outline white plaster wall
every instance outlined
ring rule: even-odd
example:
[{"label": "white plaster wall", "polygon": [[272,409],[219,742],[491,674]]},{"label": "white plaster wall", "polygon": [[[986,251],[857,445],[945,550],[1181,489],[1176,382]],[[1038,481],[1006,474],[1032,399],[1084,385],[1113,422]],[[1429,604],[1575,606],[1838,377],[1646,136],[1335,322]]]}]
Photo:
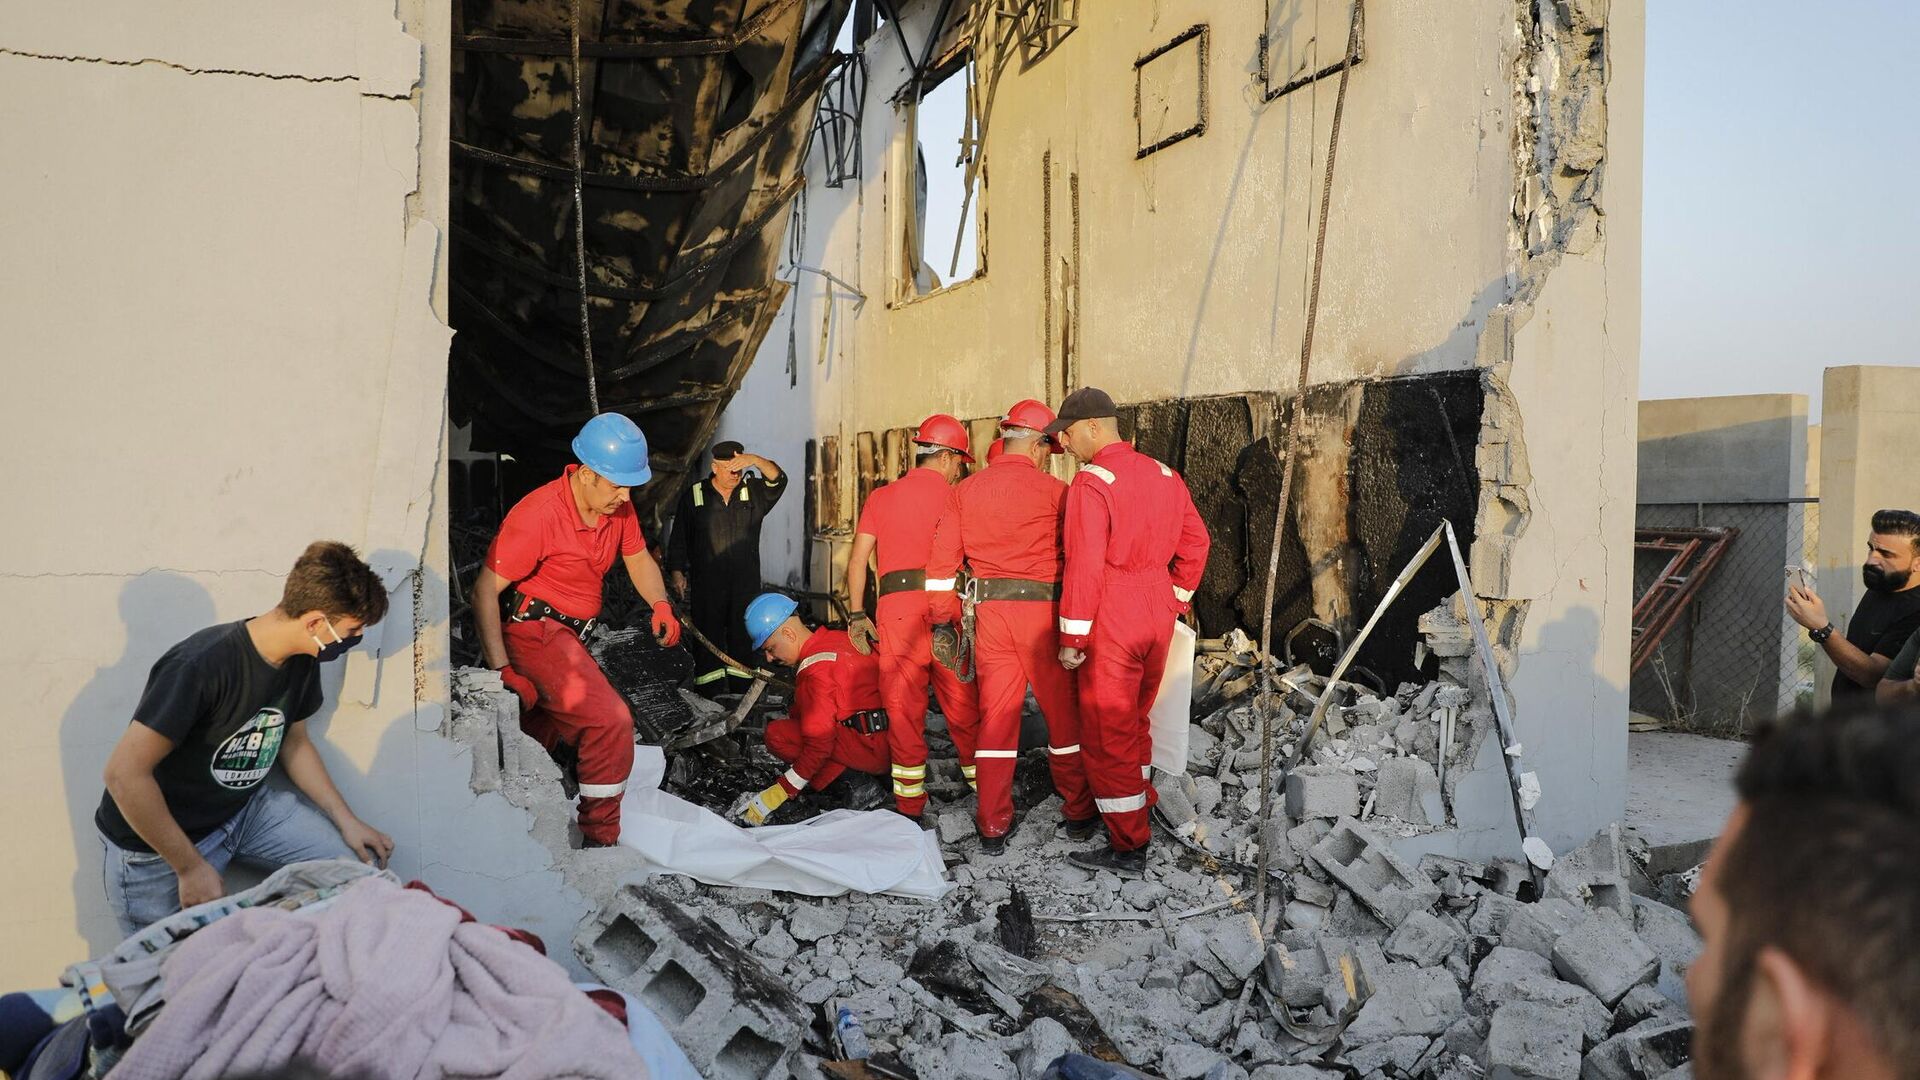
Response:
[{"label": "white plaster wall", "polygon": [[[837,288],[829,323],[826,281],[807,273],[723,420],[723,431],[796,463],[808,437],[840,435],[844,491],[851,497],[854,433],[908,425],[936,409],[965,418],[996,414],[1021,396],[1059,397],[1058,378],[1046,369],[1045,295],[1065,300],[1059,261],[1070,257],[1069,173],[1081,174],[1080,383],[1105,387],[1120,401],[1294,387],[1320,188],[1337,80],[1327,79],[1268,104],[1261,99],[1257,49],[1266,3],[1139,0],[1083,5],[1081,27],[1031,69],[1012,63],[1000,82],[987,133],[984,275],[930,296],[892,304],[906,138],[901,114],[887,102],[905,71],[896,37],[885,29],[869,42],[862,180],[840,189],[808,188],[803,256],[864,292],[864,304]],[[1557,849],[1578,842],[1623,811],[1639,320],[1640,200],[1644,6],[1632,0],[1607,4],[1606,160],[1597,240],[1561,257],[1531,301],[1493,315],[1531,272],[1514,230],[1516,97],[1531,94],[1514,0],[1474,0],[1468,4],[1369,4],[1365,62],[1353,71],[1343,120],[1311,381],[1487,367],[1510,386],[1520,412],[1532,518],[1501,572],[1475,570],[1482,595],[1529,602],[1514,687],[1528,766],[1542,775],[1541,826]],[[1133,61],[1198,21],[1210,24],[1210,118],[1207,132],[1136,161]],[[785,506],[767,527],[766,575],[797,581],[801,507]],[[1053,273],[1042,268],[1042,154],[1052,152]],[[920,51],[933,4],[908,6],[907,38]],[[1343,23],[1321,27],[1329,64],[1346,36]],[[798,387],[789,389],[787,319],[794,318]]]},{"label": "white plaster wall", "polygon": [[395,869],[427,880],[490,919],[520,922],[563,942],[577,914],[520,816],[471,795],[463,753],[436,734],[446,708],[445,391],[444,256],[449,10],[429,1],[311,0],[153,5],[112,0],[84,5],[9,5],[0,10],[0,128],[8,134],[8,166],[0,171],[0,367],[14,407],[0,433],[5,502],[14,509],[0,539],[0,685],[7,686],[0,791],[8,888],[0,891],[0,989],[54,985],[62,968],[117,941],[101,892],[99,839],[91,823],[103,766],[159,653],[198,627],[259,613],[277,601],[283,575],[306,542],[327,536],[360,546],[394,590],[390,617],[325,678],[327,704],[312,724],[334,775],[358,813],[396,837]]}]

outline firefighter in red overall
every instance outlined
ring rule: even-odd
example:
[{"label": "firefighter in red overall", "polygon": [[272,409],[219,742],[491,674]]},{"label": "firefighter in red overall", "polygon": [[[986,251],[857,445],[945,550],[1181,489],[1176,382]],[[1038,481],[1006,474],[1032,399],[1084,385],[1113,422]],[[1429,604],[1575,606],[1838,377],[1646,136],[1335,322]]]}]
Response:
[{"label": "firefighter in red overall", "polygon": [[1108,827],[1110,846],[1070,854],[1075,865],[1134,875],[1144,873],[1149,832],[1148,810],[1158,799],[1151,783],[1151,741],[1148,716],[1163,674],[1174,624],[1188,609],[1201,579],[1211,541],[1183,480],[1167,466],[1137,451],[1119,435],[1116,406],[1104,391],[1084,387],[1069,395],[1046,432],[1059,435],[1082,466],[1067,489],[1064,524],[1065,566],[1059,616],[1061,665],[1078,673],[1083,759],[1098,810]]},{"label": "firefighter in red overall", "polygon": [[[848,562],[846,584],[850,607],[848,633],[854,648],[863,653],[877,650],[883,699],[890,723],[891,773],[897,810],[917,820],[925,806],[926,751],[924,733],[928,684],[932,685],[971,783],[972,736],[978,716],[973,687],[933,659],[926,578],[934,531],[951,486],[961,478],[972,460],[966,428],[952,416],[937,414],[924,420],[915,435],[916,468],[870,494],[862,511]],[[876,621],[863,610],[870,557],[878,569]]]},{"label": "firefighter in red overall", "polygon": [[[986,853],[1001,854],[1014,824],[1012,789],[1025,695],[1030,684],[1048,725],[1048,758],[1054,786],[1062,799],[1068,837],[1082,842],[1091,838],[1100,823],[1084,772],[1074,676],[1059,664],[1058,605],[1062,559],[1062,514],[1067,485],[1042,469],[1058,444],[1042,432],[1056,417],[1042,402],[1029,399],[1008,409],[986,468],[953,487],[935,532],[926,585],[936,623],[962,622],[964,603],[972,606],[972,639],[979,721],[971,753],[978,793],[977,826]],[[972,575],[964,596],[955,591],[963,562]]]},{"label": "firefighter in red overall", "polygon": [[891,760],[876,658],[853,649],[846,632],[823,628],[810,631],[797,615],[797,602],[781,593],[763,593],[748,604],[744,620],[748,636],[766,658],[796,668],[793,715],[769,721],[763,737],[768,750],[791,766],[766,790],[744,794],[729,813],[756,827],[802,790],[821,790],[847,770],[878,775],[887,774]]},{"label": "firefighter in red overall", "polygon": [[473,591],[472,606],[486,662],[522,700],[521,727],[578,774],[578,821],[585,847],[611,846],[619,839],[621,799],[635,759],[631,709],[589,655],[584,643],[601,610],[604,575],[617,557],[623,560],[638,593],[652,607],[651,630],[663,646],[677,645],[682,629],[669,603],[662,573],[646,544],[631,502],[631,491],[651,479],[646,439],[631,419],[615,412],[590,418],[571,445],[579,463],[521,499],[507,515],[491,545]]}]

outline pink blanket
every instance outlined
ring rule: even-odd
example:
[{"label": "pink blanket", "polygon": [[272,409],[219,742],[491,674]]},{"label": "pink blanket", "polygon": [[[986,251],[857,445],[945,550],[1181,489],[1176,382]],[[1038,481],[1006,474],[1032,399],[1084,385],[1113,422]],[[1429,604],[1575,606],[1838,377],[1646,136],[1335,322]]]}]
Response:
[{"label": "pink blanket", "polygon": [[562,967],[493,927],[461,922],[460,912],[427,894],[369,878],[354,885],[329,908],[311,915],[257,908],[228,916],[183,941],[163,966],[168,1004],[112,1072],[113,1080],[207,1080],[279,1070],[297,1061],[335,1077],[394,1078],[645,1078],[648,1072],[619,1024],[574,987]]}]

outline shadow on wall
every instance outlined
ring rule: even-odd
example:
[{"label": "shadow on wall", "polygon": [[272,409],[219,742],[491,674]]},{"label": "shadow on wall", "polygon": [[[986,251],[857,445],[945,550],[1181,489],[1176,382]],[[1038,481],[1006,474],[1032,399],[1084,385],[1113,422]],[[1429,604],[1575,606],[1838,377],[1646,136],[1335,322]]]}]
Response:
[{"label": "shadow on wall", "polygon": [[[1601,622],[1596,600],[1566,609],[1559,618],[1545,625],[1515,665],[1512,690],[1518,703],[1515,721],[1523,747],[1522,768],[1539,772],[1544,788],[1536,812],[1537,826],[1556,851],[1565,851],[1586,841],[1598,824],[1621,819],[1625,809],[1627,686],[1603,673]],[[1568,700],[1571,693],[1589,695],[1585,701]]]},{"label": "shadow on wall", "polygon": [[120,941],[119,934],[106,909],[102,877],[103,843],[92,819],[105,789],[101,777],[108,752],[130,719],[152,664],[178,640],[216,621],[214,600],[201,584],[173,572],[151,571],[126,583],[118,601],[126,642],[122,657],[110,666],[99,669],[68,708],[60,724],[61,764],[77,863],[73,883],[75,910],[92,956],[102,954]]}]

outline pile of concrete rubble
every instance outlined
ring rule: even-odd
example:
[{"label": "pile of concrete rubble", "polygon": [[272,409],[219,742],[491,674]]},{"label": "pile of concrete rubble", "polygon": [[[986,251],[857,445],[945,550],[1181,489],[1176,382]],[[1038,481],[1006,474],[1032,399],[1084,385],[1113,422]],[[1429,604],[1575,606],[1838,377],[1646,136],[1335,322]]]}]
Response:
[{"label": "pile of concrete rubble", "polygon": [[[826,900],[705,884],[667,874],[626,878],[575,937],[575,955],[601,980],[649,1004],[705,1076],[1033,1078],[1064,1053],[1080,1052],[1169,1080],[1493,1077],[1628,1080],[1686,1077],[1690,1033],[1682,977],[1700,947],[1684,913],[1645,894],[1674,892],[1675,881],[1648,881],[1634,840],[1613,825],[1542,872],[1518,859],[1467,860],[1419,851],[1455,850],[1457,784],[1492,784],[1509,830],[1513,811],[1482,683],[1443,655],[1440,682],[1404,685],[1391,695],[1277,670],[1272,740],[1273,814],[1262,829],[1257,669],[1244,639],[1226,639],[1199,657],[1185,776],[1156,773],[1159,823],[1146,877],[1134,880],[1075,867],[1039,746],[1024,754],[1015,798],[1021,816],[1004,855],[987,856],[974,838],[972,800],[932,716],[929,822],[937,829],[954,888],[937,903],[858,893]],[[1278,780],[1318,695],[1334,694],[1305,764]],[[1262,835],[1272,876],[1263,928],[1254,887]],[[843,1043],[834,1021],[844,1013],[865,1036]],[[747,739],[735,749],[746,773],[761,768]],[[498,695],[473,680],[459,681],[463,699]]]},{"label": "pile of concrete rubble", "polygon": [[[1063,858],[1072,845],[1041,825],[1053,807],[1040,806],[998,859],[963,843],[950,872],[957,888],[937,904],[859,895],[821,900],[701,885],[665,875],[626,889],[576,941],[581,960],[600,977],[654,1005],[695,1060],[719,1063],[745,1032],[767,1043],[753,1060],[770,1067],[784,1054],[791,1076],[816,1077],[839,1052],[826,1023],[843,1006],[864,1027],[876,1068],[870,1075],[911,1072],[924,1080],[1037,1076],[1060,1054],[1077,1051],[1123,1061],[1156,1077],[1303,1080],[1310,1077],[1517,1077],[1643,1080],[1684,1075],[1690,1032],[1681,977],[1700,947],[1683,913],[1629,892],[1630,864],[1616,827],[1559,861],[1538,887],[1520,862],[1475,863],[1429,855],[1410,866],[1375,832],[1352,818],[1307,817],[1290,835],[1308,844],[1285,884],[1274,932],[1258,933],[1240,874],[1210,870],[1190,851],[1164,845],[1143,880],[1078,870]],[[711,958],[730,953],[732,975]]]}]

